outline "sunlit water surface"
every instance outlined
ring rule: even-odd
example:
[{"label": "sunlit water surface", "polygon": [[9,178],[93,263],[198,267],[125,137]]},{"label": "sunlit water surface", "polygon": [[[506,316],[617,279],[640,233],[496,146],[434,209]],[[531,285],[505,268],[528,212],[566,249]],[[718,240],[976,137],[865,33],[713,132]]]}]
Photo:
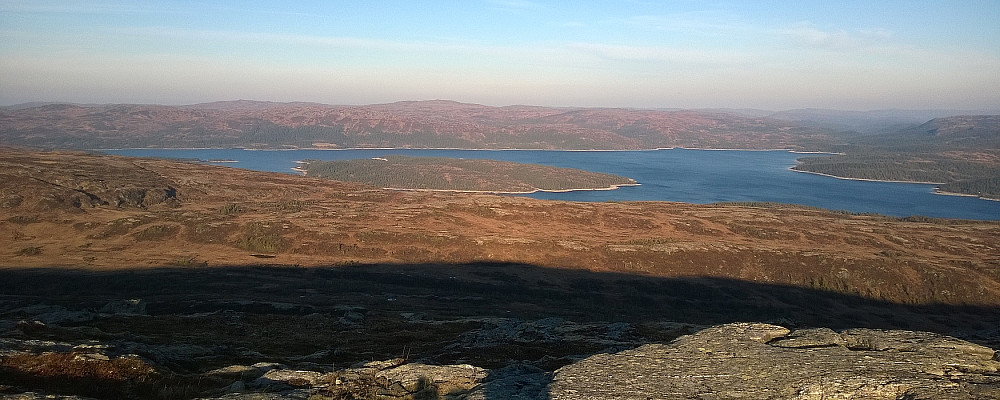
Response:
[{"label": "sunlit water surface", "polygon": [[338,160],[376,157],[393,154],[416,156],[487,159],[539,164],[615,174],[634,179],[642,185],[607,191],[579,191],[559,193],[536,193],[527,196],[536,198],[581,201],[669,201],[701,203],[744,201],[789,203],[855,212],[867,212],[895,216],[921,215],[935,217],[990,220],[1000,220],[1000,202],[967,197],[933,194],[934,185],[905,183],[853,181],[791,171],[796,159],[807,155],[781,151],[698,150],[678,149],[642,151],[457,150],[393,149],[310,150],[180,149],[122,149],[104,151],[113,154],[133,156],[236,161],[218,165],[255,170],[290,173],[298,160]]}]

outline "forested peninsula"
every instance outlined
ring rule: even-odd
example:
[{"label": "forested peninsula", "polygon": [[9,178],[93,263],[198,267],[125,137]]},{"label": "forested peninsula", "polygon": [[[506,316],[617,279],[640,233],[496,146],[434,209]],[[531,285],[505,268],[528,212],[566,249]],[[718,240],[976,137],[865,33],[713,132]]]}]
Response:
[{"label": "forested peninsula", "polygon": [[1000,115],[982,116],[960,116],[934,119],[924,124],[891,134],[864,136],[853,139],[851,143],[835,151],[843,154],[800,158],[793,170],[820,174],[849,179],[935,183],[938,191],[944,194],[958,194],[1000,200],[1000,129]]},{"label": "forested peninsula", "polygon": [[637,185],[636,181],[625,177],[568,168],[562,168],[531,164],[474,159],[462,159],[435,157],[416,157],[394,155],[369,159],[327,161],[306,160],[298,169],[308,176],[332,179],[342,181],[363,183],[383,188],[410,190],[422,190],[509,193],[528,193],[542,191],[609,190],[628,185]]},{"label": "forested peninsula", "polygon": [[940,192],[977,196],[985,198],[1000,199],[1000,165],[953,158],[941,155],[905,153],[862,153],[858,154],[807,157],[799,159],[793,170],[820,174],[849,179],[930,183],[937,184]]}]

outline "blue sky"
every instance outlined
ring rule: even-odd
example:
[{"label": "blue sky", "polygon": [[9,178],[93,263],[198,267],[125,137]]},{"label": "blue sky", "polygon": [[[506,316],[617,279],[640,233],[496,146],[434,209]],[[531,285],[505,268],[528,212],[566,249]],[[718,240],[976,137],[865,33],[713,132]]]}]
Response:
[{"label": "blue sky", "polygon": [[361,104],[430,99],[445,99],[493,105],[591,106],[661,108],[735,107],[778,110],[810,107],[858,110],[901,108],[1000,109],[1000,1],[599,1],[484,0],[440,1],[0,1],[0,104],[46,101],[183,104],[236,99]]}]

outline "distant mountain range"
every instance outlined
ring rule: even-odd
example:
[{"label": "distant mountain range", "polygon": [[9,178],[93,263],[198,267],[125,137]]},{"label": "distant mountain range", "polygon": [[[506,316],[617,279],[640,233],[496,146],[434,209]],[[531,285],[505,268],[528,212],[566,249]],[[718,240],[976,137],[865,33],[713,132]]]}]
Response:
[{"label": "distant mountain range", "polygon": [[924,182],[940,182],[937,190],[1000,200],[1000,115],[970,115],[938,118],[891,133],[854,137],[845,144],[835,147],[845,155],[802,158],[793,169],[847,178],[880,180]]},{"label": "distant mountain range", "polygon": [[645,149],[667,147],[732,148],[783,148],[809,150],[826,147],[841,140],[839,131],[793,112],[764,115],[760,111],[708,110],[654,110],[607,108],[560,108],[525,106],[496,107],[447,101],[413,101],[361,106],[342,106],[311,103],[278,103],[240,100],[181,106],[127,104],[89,105],[54,103],[34,103],[0,108],[0,143],[48,148],[193,147],[247,147],[251,148],[318,147],[334,148],[355,147],[593,149]]},{"label": "distant mountain range", "polygon": [[946,141],[961,141],[971,144],[979,144],[989,147],[991,144],[993,148],[1000,147],[1000,115],[967,115],[942,118],[936,118],[918,126],[900,131],[901,134],[910,134],[916,136],[922,135],[942,139]]},{"label": "distant mountain range", "polygon": [[939,118],[964,115],[979,115],[1000,114],[1000,110],[893,110],[849,111],[818,109],[796,109],[768,114],[768,117],[791,122],[798,122],[818,127],[823,127],[840,131],[851,131],[863,134],[876,134],[891,133],[923,123],[935,118]]},{"label": "distant mountain range", "polygon": [[283,103],[239,100],[180,106],[130,104],[92,105],[57,103],[33,103],[0,108],[0,143],[45,148],[94,149],[98,148],[153,147],[168,148],[209,147],[283,148],[296,147],[343,148],[353,147],[587,149],[648,149],[668,147],[827,150],[849,143],[888,139],[896,141],[911,135],[926,142],[928,130],[941,131],[940,140],[959,144],[962,135],[973,133],[987,140],[998,131],[997,117],[950,117],[927,120],[951,113],[947,110],[892,110],[863,112],[809,109],[774,112],[746,109],[657,110],[614,108],[561,108],[530,106],[497,107],[440,100],[403,102],[358,106],[343,106],[301,102]]}]

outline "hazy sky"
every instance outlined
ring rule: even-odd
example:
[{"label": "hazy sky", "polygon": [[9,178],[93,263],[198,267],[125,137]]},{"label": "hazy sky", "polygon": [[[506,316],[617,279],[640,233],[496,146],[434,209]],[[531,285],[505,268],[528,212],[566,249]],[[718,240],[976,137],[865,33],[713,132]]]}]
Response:
[{"label": "hazy sky", "polygon": [[86,1],[0,0],[0,104],[42,101],[185,104],[234,99],[360,104],[429,99],[445,99],[494,105],[525,104],[554,106],[799,108],[810,107],[848,109],[921,108],[1000,109],[1000,1],[868,1],[544,1],[540,0],[374,1]]}]

